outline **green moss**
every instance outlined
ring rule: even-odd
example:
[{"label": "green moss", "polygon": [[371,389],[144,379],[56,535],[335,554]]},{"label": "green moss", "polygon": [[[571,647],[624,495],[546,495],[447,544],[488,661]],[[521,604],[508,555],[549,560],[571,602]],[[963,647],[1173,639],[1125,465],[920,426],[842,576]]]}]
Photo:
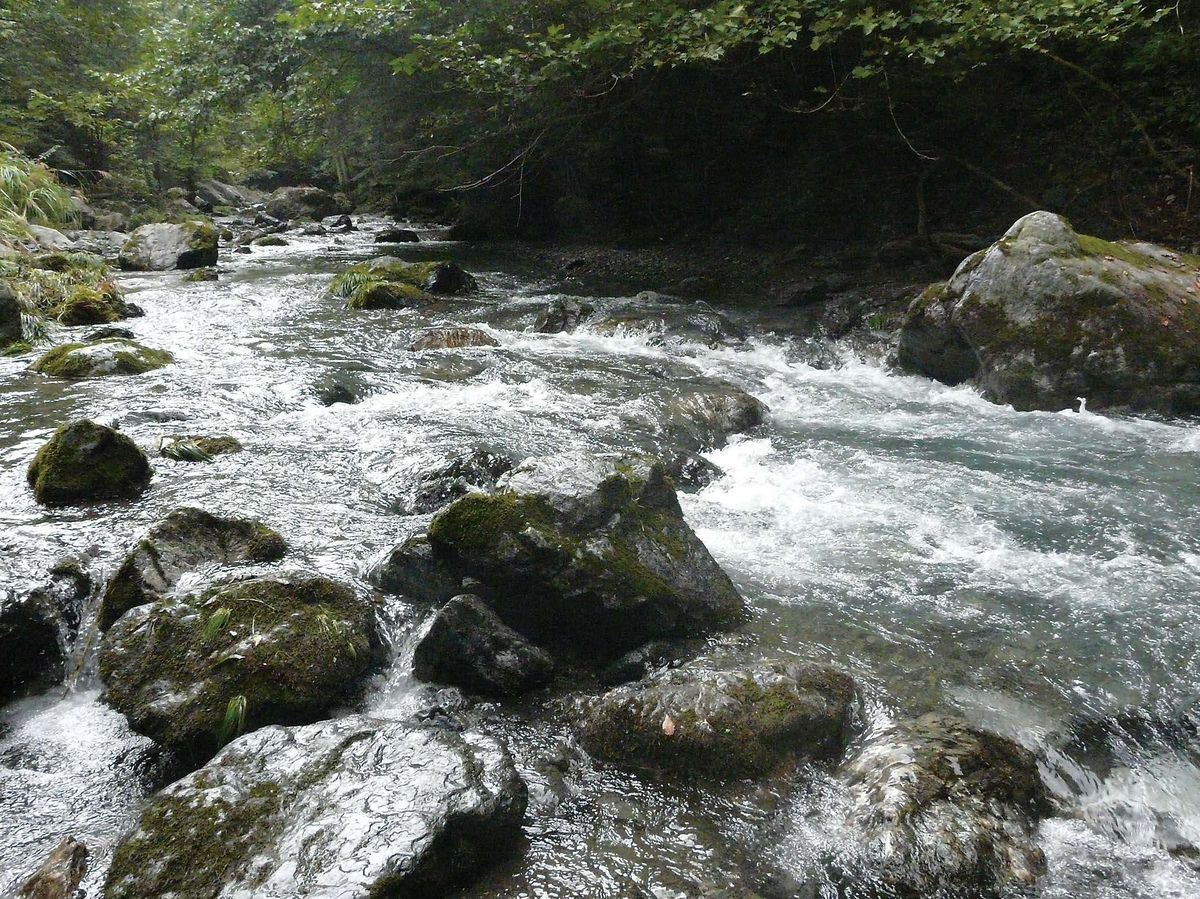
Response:
[{"label": "green moss", "polygon": [[38,501],[47,504],[73,503],[79,501],[134,497],[144,489],[150,480],[150,468],[145,456],[129,437],[85,419],[61,426],[35,456],[27,471],[27,480]]},{"label": "green moss", "polygon": [[[53,348],[36,361],[32,367],[33,371],[53,377],[75,379],[113,375],[132,375],[143,374],[163,367],[174,362],[173,356],[167,351],[149,348],[123,338],[110,338],[88,344],[72,343]],[[113,346],[114,350],[109,358],[94,359],[87,351],[103,346]]]},{"label": "green moss", "polygon": [[56,347],[46,353],[35,362],[32,367],[33,371],[55,377],[73,379],[87,377],[93,368],[90,361],[80,355],[73,355],[75,350],[83,348],[86,344],[72,343]]},{"label": "green moss", "polygon": [[188,283],[209,282],[217,281],[219,278],[217,271],[212,268],[200,268],[189,273],[184,277],[184,281]]},{"label": "green moss", "polygon": [[10,344],[4,349],[2,354],[5,356],[17,356],[32,352],[33,346],[28,342],[21,340]]},{"label": "green moss", "polygon": [[543,512],[528,500],[509,492],[493,494],[472,493],[460,499],[434,517],[429,530],[429,539],[436,545],[448,548],[461,557],[482,556],[493,552],[502,538],[517,534],[529,526],[531,513],[537,517],[545,530],[552,530],[544,519]]},{"label": "green moss", "polygon": [[271,234],[254,239],[253,243],[254,245],[262,247],[280,247],[289,245],[287,240],[277,235]]},{"label": "green moss", "polygon": [[71,288],[63,300],[50,311],[50,315],[62,323],[70,326],[108,324],[123,318],[125,314],[125,307],[118,289],[110,282],[105,282],[95,286],[79,285]]},{"label": "green moss", "polygon": [[369,281],[357,287],[347,300],[347,307],[355,309],[374,309],[405,308],[429,299],[428,295],[418,288],[406,283],[398,283],[383,281]]},{"label": "green moss", "polygon": [[1089,235],[1076,234],[1078,241],[1085,255],[1095,257],[1110,257],[1137,268],[1146,268],[1153,269],[1162,268],[1162,263],[1152,257],[1136,251],[1124,244],[1106,241]]}]

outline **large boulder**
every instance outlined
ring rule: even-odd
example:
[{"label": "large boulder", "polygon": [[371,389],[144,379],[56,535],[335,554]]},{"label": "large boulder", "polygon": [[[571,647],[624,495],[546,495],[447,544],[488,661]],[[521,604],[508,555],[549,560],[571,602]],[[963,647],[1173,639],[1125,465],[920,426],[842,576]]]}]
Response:
[{"label": "large boulder", "polygon": [[197,184],[195,194],[195,198],[203,208],[211,210],[216,207],[224,207],[243,208],[259,201],[262,195],[250,188],[245,188],[225,183],[215,179],[211,179]]},{"label": "large boulder", "polygon": [[86,420],[82,420],[60,427],[35,456],[27,470],[27,479],[38,502],[48,505],[77,504],[87,502],[136,498],[148,486],[151,476],[149,461],[140,448],[128,437],[111,428]]},{"label": "large boulder", "polygon": [[513,696],[549,682],[554,666],[550,656],[508,627],[477,596],[461,595],[453,598],[437,612],[431,625],[416,647],[413,665],[414,675],[420,680],[454,685],[470,692],[499,697]]},{"label": "large boulder", "polygon": [[708,380],[698,380],[681,386],[665,407],[665,431],[678,445],[687,450],[699,450],[723,447],[729,436],[747,431],[763,423],[769,410],[766,405],[743,390],[728,382]]},{"label": "large boulder", "polygon": [[404,308],[429,302],[431,295],[452,295],[469,293],[477,289],[477,283],[472,276],[455,263],[434,261],[409,263],[391,256],[385,256],[351,266],[333,279],[329,290],[333,296],[345,299],[349,308]]},{"label": "large boulder", "polygon": [[280,221],[286,221],[306,218],[319,219],[347,211],[339,208],[339,204],[331,194],[320,188],[308,186],[297,186],[293,187],[282,187],[276,190],[266,198],[265,210],[268,215]]},{"label": "large boulder", "polygon": [[597,700],[580,733],[586,749],[598,757],[618,763],[681,775],[731,779],[761,775],[796,759],[826,760],[838,757],[848,744],[857,696],[855,682],[845,673],[825,666],[796,662],[773,662],[734,670],[709,668],[699,664],[661,671],[639,682],[615,688]]},{"label": "large boulder", "polygon": [[617,459],[569,455],[527,460],[502,479],[497,493],[469,493],[436,515],[427,533],[432,562],[444,575],[429,579],[426,598],[444,602],[448,597],[433,594],[441,585],[472,577],[482,583],[483,596],[507,624],[535,642],[568,652],[609,658],[656,637],[685,635],[731,625],[743,615],[743,602],[733,584],[684,520],[675,490],[661,463],[634,456]]},{"label": "large boulder", "polygon": [[117,849],[104,887],[106,899],[141,899],[168,895],[176,899],[334,897],[345,899],[440,896],[507,855],[518,843],[528,795],[504,745],[489,735],[442,726],[351,717],[297,728],[270,727],[236,740],[207,765],[157,794]]},{"label": "large boulder", "polygon": [[37,870],[25,880],[13,895],[13,899],[75,899],[79,885],[87,871],[89,853],[85,845],[72,837],[66,837],[56,847]]},{"label": "large boulder", "polygon": [[120,375],[139,375],[164,367],[174,361],[173,356],[167,351],[148,347],[126,338],[105,338],[91,343],[74,343],[61,345],[47,352],[32,364],[32,370],[38,373],[65,379],[81,379]]},{"label": "large boulder", "polygon": [[21,340],[23,335],[21,312],[21,307],[15,293],[8,284],[0,281],[0,350]]},{"label": "large boulder", "polygon": [[208,267],[216,264],[218,256],[218,235],[214,226],[206,222],[196,221],[177,224],[163,223],[144,225],[132,233],[119,254],[118,261],[122,269],[138,271],[160,271]]},{"label": "large boulder", "polygon": [[69,641],[76,636],[83,604],[90,592],[91,580],[76,562],[65,560],[52,570],[46,584],[24,595],[0,593],[0,704],[17,697],[61,682],[65,674]]},{"label": "large boulder", "polygon": [[1196,295],[1200,259],[1146,243],[1113,243],[1076,233],[1064,218],[1044,211],[1020,218],[997,244],[964,260],[947,284],[933,286],[912,304],[901,331],[898,361],[906,368],[951,384],[972,381],[992,400],[1023,410],[1059,410],[1072,407],[1080,396],[1093,408],[1115,407],[1183,414],[1200,414],[1200,305]]},{"label": "large boulder", "polygon": [[373,605],[348,588],[320,577],[295,577],[287,579],[261,578],[220,585],[180,599],[165,599],[129,610],[107,631],[99,652],[100,674],[105,684],[104,701],[127,716],[133,729],[192,759],[206,759],[237,733],[274,723],[295,724],[315,721],[355,696],[364,679],[380,659],[382,644]]},{"label": "large boulder", "polygon": [[287,544],[280,534],[259,522],[249,519],[217,516],[196,508],[182,508],[172,512],[146,534],[126,557],[106,587],[99,611],[99,628],[106,630],[130,609],[162,599],[169,595],[184,574],[209,566],[272,562],[279,559],[287,552]]},{"label": "large boulder", "polygon": [[940,895],[939,890],[968,890],[987,894],[1032,883],[1046,866],[1035,832],[1038,820],[1047,811],[1048,799],[1034,755],[1006,738],[974,729],[958,719],[930,714],[917,719],[895,722],[876,733],[840,771],[850,793],[850,823],[865,839],[865,858],[855,864],[855,877],[883,883],[900,896]]}]

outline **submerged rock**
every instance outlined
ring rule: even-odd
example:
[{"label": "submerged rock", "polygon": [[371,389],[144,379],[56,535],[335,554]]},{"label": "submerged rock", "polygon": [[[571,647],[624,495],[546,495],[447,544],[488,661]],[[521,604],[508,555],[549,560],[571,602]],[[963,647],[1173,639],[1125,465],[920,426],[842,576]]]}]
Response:
[{"label": "submerged rock", "polygon": [[14,895],[14,899],[75,899],[79,885],[87,871],[89,853],[85,845],[72,837],[66,837],[55,848],[36,872],[23,882]]},{"label": "submerged rock", "polygon": [[1185,414],[1200,413],[1200,304],[1197,297],[1200,259],[1144,243],[1112,243],[1076,233],[1063,217],[1039,211],[1020,219],[995,246],[967,258],[946,285],[935,285],[912,304],[901,331],[898,361],[903,367],[951,384],[973,381],[992,400],[1023,410],[1058,410],[1074,407],[1077,397],[1086,397],[1091,408],[1119,407]]},{"label": "submerged rock", "polygon": [[129,609],[162,599],[172,591],[184,574],[207,566],[271,562],[282,558],[287,551],[286,541],[276,531],[252,519],[217,516],[196,508],[182,508],[172,512],[146,534],[126,557],[106,587],[98,614],[100,630],[106,630]]},{"label": "submerged rock", "polygon": [[418,335],[409,346],[409,350],[415,352],[439,349],[455,349],[473,347],[497,347],[500,343],[479,328],[457,327],[455,328],[437,328],[425,330]]},{"label": "submerged rock", "polygon": [[424,598],[445,601],[432,588],[468,577],[482,582],[484,598],[508,625],[536,642],[567,652],[610,658],[654,638],[702,632],[732,624],[743,615],[743,603],[733,584],[684,520],[674,488],[661,463],[634,457],[619,460],[566,456],[527,460],[502,479],[498,493],[472,493],[458,500],[434,517],[429,529],[430,562],[446,574],[428,585]]},{"label": "submerged rock", "polygon": [[645,335],[656,341],[671,340],[694,342],[712,346],[739,342],[745,338],[744,331],[704,301],[686,303],[647,301],[635,301],[617,305],[588,321],[588,329],[603,334],[629,333]]},{"label": "submerged rock", "polygon": [[855,682],[842,671],[814,664],[777,662],[733,670],[714,670],[695,665],[657,673],[640,682],[615,688],[598,700],[581,730],[583,745],[596,756],[622,764],[668,771],[679,775],[734,779],[762,775],[783,764],[801,758],[824,761],[840,756],[850,739],[852,717],[857,699]]},{"label": "submerged rock", "polygon": [[669,436],[682,447],[689,450],[715,449],[724,446],[729,436],[747,431],[763,423],[768,409],[764,403],[732,384],[716,381],[698,381],[681,385],[678,391],[669,402],[665,411],[665,428]]},{"label": "submerged rock", "polygon": [[160,440],[159,452],[161,456],[178,461],[211,461],[212,457],[237,453],[243,450],[242,443],[232,436],[186,435],[171,435]]},{"label": "submerged rock", "polygon": [[557,333],[573,331],[585,321],[595,314],[595,307],[590,304],[570,298],[559,298],[550,302],[544,311],[539,314],[534,325],[534,330],[540,333]]},{"label": "submerged rock", "polygon": [[437,612],[429,630],[417,645],[414,657],[414,675],[420,680],[454,685],[470,692],[499,697],[513,696],[548,683],[553,675],[554,664],[550,656],[504,624],[497,615],[476,596],[462,595],[453,598]]},{"label": "submerged rock", "polygon": [[86,344],[75,343],[58,346],[46,353],[32,364],[32,370],[38,373],[65,379],[80,379],[118,375],[135,375],[142,374],[167,366],[175,360],[168,351],[147,347],[126,338],[105,338]]},{"label": "submerged rock", "polygon": [[866,858],[854,875],[882,882],[901,896],[926,896],[942,890],[968,889],[989,892],[1031,884],[1045,868],[1045,860],[1036,836],[1036,825],[1049,803],[1033,754],[1007,739],[971,728],[962,720],[930,714],[921,718],[893,723],[872,738],[841,770],[851,799],[850,823],[866,836]]},{"label": "submerged rock", "polygon": [[117,850],[104,888],[107,899],[134,899],[170,895],[173,899],[335,897],[349,899],[440,896],[510,853],[518,841],[528,796],[504,745],[488,735],[430,725],[353,717],[297,728],[270,727],[236,740],[207,765],[156,795]]},{"label": "submerged rock", "polygon": [[147,457],[130,438],[112,429],[87,420],[81,420],[61,427],[37,453],[27,472],[27,479],[38,502],[48,505],[70,504],[117,499],[130,499],[139,495],[149,485],[151,470]]},{"label": "submerged rock", "polygon": [[217,263],[218,249],[218,236],[214,225],[198,221],[179,224],[164,223],[145,225],[134,231],[122,249],[118,260],[122,269],[141,271],[163,271],[175,269],[191,269],[213,266]]},{"label": "submerged rock", "polygon": [[221,585],[181,599],[165,599],[129,610],[109,629],[99,651],[99,665],[107,703],[127,716],[133,729],[192,759],[205,759],[236,734],[274,723],[296,724],[313,721],[353,698],[365,677],[380,659],[382,646],[373,606],[348,588],[324,578],[295,578],[287,579],[260,578]]},{"label": "submerged rock", "polygon": [[184,277],[185,282],[194,283],[215,282],[219,280],[219,274],[216,268],[210,267],[196,269]]},{"label": "submerged rock", "polygon": [[16,697],[62,682],[65,673],[68,641],[76,635],[83,604],[91,590],[91,580],[76,562],[66,560],[52,569],[49,582],[25,595],[0,595],[0,705]]},{"label": "submerged rock", "polygon": [[343,212],[335,198],[324,189],[308,186],[296,186],[278,188],[265,199],[265,211],[268,216],[279,221],[286,221],[305,218],[320,219]]}]

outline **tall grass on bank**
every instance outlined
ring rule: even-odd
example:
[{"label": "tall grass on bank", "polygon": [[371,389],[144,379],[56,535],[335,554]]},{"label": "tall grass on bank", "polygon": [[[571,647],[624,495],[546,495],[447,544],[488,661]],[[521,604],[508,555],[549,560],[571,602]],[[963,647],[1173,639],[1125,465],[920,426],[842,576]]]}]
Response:
[{"label": "tall grass on bank", "polygon": [[43,163],[26,156],[9,144],[0,141],[0,238],[22,239],[29,236],[29,224],[59,226],[71,223],[75,217],[71,191],[59,182],[53,171]]}]

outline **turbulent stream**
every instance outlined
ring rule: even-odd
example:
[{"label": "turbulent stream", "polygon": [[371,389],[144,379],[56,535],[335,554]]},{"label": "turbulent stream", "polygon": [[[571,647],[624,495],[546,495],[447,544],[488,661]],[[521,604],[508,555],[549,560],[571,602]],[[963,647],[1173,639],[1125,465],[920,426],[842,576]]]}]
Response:
[{"label": "turbulent stream", "polygon": [[[147,312],[126,324],[144,344],[171,350],[177,364],[142,376],[64,383],[26,372],[29,358],[0,360],[0,588],[26,589],[63,555],[87,553],[95,570],[110,573],[136,536],[181,504],[257,517],[284,533],[295,550],[286,562],[359,583],[373,560],[428,521],[394,512],[395,499],[423,468],[480,444],[519,457],[571,450],[654,449],[662,440],[662,410],[681,378],[728,379],[771,407],[767,423],[708,455],[726,474],[682,501],[687,518],[748,599],[754,616],[738,633],[713,639],[713,650],[738,657],[795,656],[837,662],[867,685],[869,727],[899,715],[947,708],[1034,749],[1060,808],[1039,830],[1049,869],[1032,894],[1044,897],[1200,897],[1200,746],[1170,729],[1122,736],[1120,714],[1141,709],[1144,721],[1171,723],[1200,696],[1200,478],[1200,426],[1081,412],[1021,413],[983,401],[973,391],[891,373],[880,358],[769,333],[748,306],[728,312],[752,335],[739,345],[716,348],[633,333],[536,334],[523,329],[564,288],[517,253],[428,242],[389,251],[411,260],[451,255],[481,278],[479,297],[445,302],[432,311],[351,312],[323,291],[337,268],[381,252],[362,231],[346,238],[289,236],[290,245],[223,257],[220,283],[184,284],[179,272],[122,277],[127,297]],[[524,851],[467,892],[472,897],[683,897],[703,888],[801,879],[816,858],[854,852],[840,829],[841,789],[820,770],[799,770],[792,783],[709,791],[658,784],[590,762],[573,744],[567,715],[530,706],[485,706],[472,713],[508,740],[532,790]],[[69,833],[93,849],[87,894],[98,897],[110,849],[137,813],[154,766],[149,744],[102,704],[86,637],[68,687],[12,704],[0,714],[0,895]],[[35,504],[23,478],[27,463],[55,426],[81,416],[119,425],[150,452],[166,434],[233,434],[247,449],[203,466],[156,459],[153,485],[141,502],[49,512]],[[366,701],[375,715],[405,716],[430,703],[454,701],[409,678],[410,639],[426,612],[392,597],[387,611],[397,653]],[[500,347],[412,353],[406,347],[421,326],[464,321],[490,329]],[[1066,749],[1070,736],[1098,731],[1117,735],[1118,752]],[[592,287],[589,301],[603,308],[619,290]],[[358,402],[322,403],[336,388]]]}]

